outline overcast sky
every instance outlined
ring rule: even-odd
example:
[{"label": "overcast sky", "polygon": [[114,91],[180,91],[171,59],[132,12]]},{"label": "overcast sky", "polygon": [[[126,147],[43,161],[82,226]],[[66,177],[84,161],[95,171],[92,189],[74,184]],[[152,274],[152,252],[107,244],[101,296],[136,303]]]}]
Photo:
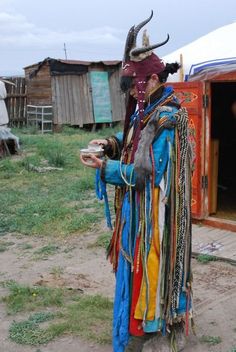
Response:
[{"label": "overcast sky", "polygon": [[157,52],[161,57],[213,30],[236,21],[236,0],[170,0],[166,1],[150,0],[122,0],[118,1],[112,0],[69,0],[63,1],[57,0],[0,0],[0,75],[23,74],[22,68],[42,60],[47,57],[57,58],[65,58],[63,47],[65,42],[68,59],[94,60],[121,59],[123,55],[123,48],[127,32],[133,24],[137,24],[150,15],[150,10],[154,9],[154,17],[147,27],[151,43],[159,42],[165,39],[168,32],[171,38],[168,44]]}]

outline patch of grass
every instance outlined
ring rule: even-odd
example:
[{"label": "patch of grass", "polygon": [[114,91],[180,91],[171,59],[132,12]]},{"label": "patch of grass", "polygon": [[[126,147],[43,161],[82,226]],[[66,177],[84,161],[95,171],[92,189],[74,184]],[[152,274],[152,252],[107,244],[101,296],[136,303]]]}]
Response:
[{"label": "patch of grass", "polygon": [[[98,205],[95,211],[89,214],[85,214],[86,207],[88,199],[95,199],[94,184],[94,170],[84,167],[79,160],[79,152],[80,148],[87,146],[90,140],[96,138],[101,138],[115,133],[114,129],[110,129],[100,130],[96,133],[88,132],[78,129],[65,128],[63,132],[59,134],[46,135],[34,135],[26,134],[20,130],[15,130],[15,133],[20,137],[23,154],[24,156],[22,160],[5,159],[0,161],[0,199],[1,209],[0,220],[2,233],[12,232],[16,232],[28,235],[44,235],[67,236],[72,233],[86,231],[90,230],[103,216],[101,202],[101,212]],[[63,166],[63,171],[40,174],[41,173],[26,171],[30,169],[30,164],[37,166],[41,166],[45,159],[52,165]],[[99,212],[96,211],[98,206]]]},{"label": "patch of grass", "polygon": [[[30,345],[35,345],[44,344],[48,342],[54,338],[55,336],[52,334],[46,329],[41,329],[37,321],[29,319],[28,320],[20,322],[13,322],[10,327],[9,330],[9,336],[11,340],[19,344]],[[46,320],[41,320],[40,322],[46,321],[54,318],[55,317],[50,317],[49,319],[48,316]]]},{"label": "patch of grass", "polygon": [[37,312],[30,316],[28,320],[36,323],[40,323],[48,321],[54,319],[56,315],[54,313],[50,312]]},{"label": "patch of grass", "polygon": [[201,336],[200,340],[201,342],[206,343],[210,345],[216,345],[222,342],[222,340],[220,336],[212,336],[204,335],[202,336]]},{"label": "patch of grass", "polygon": [[41,248],[35,251],[34,252],[34,258],[37,259],[46,259],[50,256],[53,255],[58,252],[59,248],[59,246],[51,244],[44,246]]},{"label": "patch of grass", "polygon": [[14,314],[21,311],[32,311],[38,309],[39,307],[58,306],[62,306],[66,295],[66,291],[62,289],[53,289],[45,287],[37,286],[32,287],[20,285],[13,281],[5,282],[4,286],[8,288],[11,293],[7,296],[3,297],[2,300],[6,303],[8,312],[10,314]]},{"label": "patch of grass", "polygon": [[232,348],[229,352],[236,352],[236,346]]},{"label": "patch of grass", "polygon": [[48,160],[49,165],[55,166],[58,167],[64,167],[67,163],[67,159],[71,158],[70,157],[70,154],[66,152],[66,151],[61,144],[54,139],[51,143],[47,143],[46,145],[41,145],[39,149],[40,155],[41,155],[47,160]]},{"label": "patch of grass", "polygon": [[60,266],[55,266],[51,268],[50,273],[51,274],[56,278],[60,278],[61,276],[64,272],[64,268]]},{"label": "patch of grass", "polygon": [[77,135],[79,130],[77,129],[79,128],[74,128],[70,126],[64,125],[63,124],[62,131],[63,134],[71,136],[72,135]]},{"label": "patch of grass", "polygon": [[68,327],[68,332],[73,334],[77,334],[84,338],[100,343],[110,343],[111,341],[112,314],[113,305],[110,300],[99,295],[93,296],[79,296],[78,302],[74,304],[69,305],[66,310],[65,317],[66,321],[70,323]]},{"label": "patch of grass", "polygon": [[1,160],[0,161],[0,172],[1,178],[5,180],[6,179],[10,179],[15,177],[15,176],[20,170],[17,163],[10,159],[11,158],[6,158]]},{"label": "patch of grass", "polygon": [[[44,344],[52,340],[57,336],[60,336],[66,334],[78,335],[84,338],[100,343],[111,343],[111,336],[112,304],[108,299],[98,295],[94,296],[78,296],[76,303],[68,304],[61,313],[57,314],[47,313],[37,313],[30,316],[27,320],[19,322],[13,322],[10,327],[9,332],[10,338],[16,343],[28,345],[37,345]],[[40,328],[40,323],[54,319],[58,315],[62,321],[60,322],[53,322],[44,329]]]},{"label": "patch of grass", "polygon": [[15,244],[14,242],[0,241],[0,253],[3,252],[4,252],[9,249],[9,247]]},{"label": "patch of grass", "polygon": [[26,156],[22,161],[21,160],[19,164],[23,166],[21,167],[24,167],[27,171],[31,171],[31,165],[35,166],[39,166],[40,164],[40,157],[35,155],[30,155],[32,156]]},{"label": "patch of grass", "polygon": [[98,236],[98,237],[94,243],[88,245],[88,248],[101,247],[106,249],[108,246],[110,242],[111,237],[111,233],[109,232],[110,233],[105,233]]},{"label": "patch of grass", "polygon": [[197,260],[199,263],[206,264],[209,262],[213,261],[217,261],[217,257],[216,257],[212,255],[205,254],[201,254],[197,256]]},{"label": "patch of grass", "polygon": [[67,254],[67,253],[71,253],[76,247],[77,246],[70,245],[66,247],[63,252]]},{"label": "patch of grass", "polygon": [[33,245],[32,245],[28,243],[22,243],[24,244],[20,244],[19,247],[23,250],[28,250],[33,248]]},{"label": "patch of grass", "polygon": [[82,213],[76,217],[72,218],[69,224],[68,223],[68,228],[69,232],[74,232],[77,230],[83,231],[83,232],[88,230],[94,228],[94,225],[101,219],[101,215],[96,213]]}]

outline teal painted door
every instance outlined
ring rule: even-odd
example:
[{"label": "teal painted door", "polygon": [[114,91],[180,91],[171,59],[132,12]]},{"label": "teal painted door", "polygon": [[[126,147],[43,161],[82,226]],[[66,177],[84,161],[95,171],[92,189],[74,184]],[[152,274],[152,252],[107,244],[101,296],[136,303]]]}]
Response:
[{"label": "teal painted door", "polygon": [[92,90],[92,96],[94,116],[95,123],[101,123],[112,122],[112,117],[111,104],[109,84],[108,77],[108,72],[95,71],[91,71],[90,73],[90,77]]}]

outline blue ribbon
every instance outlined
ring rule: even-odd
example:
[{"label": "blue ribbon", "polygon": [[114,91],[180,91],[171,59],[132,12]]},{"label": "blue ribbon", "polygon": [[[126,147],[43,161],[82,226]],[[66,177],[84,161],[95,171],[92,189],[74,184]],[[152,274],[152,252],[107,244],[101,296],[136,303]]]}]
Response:
[{"label": "blue ribbon", "polygon": [[106,188],[106,183],[105,183],[101,180],[100,169],[96,169],[95,185],[96,195],[99,200],[103,200],[104,199],[105,214],[108,228],[112,229],[112,225],[110,212],[108,198]]}]

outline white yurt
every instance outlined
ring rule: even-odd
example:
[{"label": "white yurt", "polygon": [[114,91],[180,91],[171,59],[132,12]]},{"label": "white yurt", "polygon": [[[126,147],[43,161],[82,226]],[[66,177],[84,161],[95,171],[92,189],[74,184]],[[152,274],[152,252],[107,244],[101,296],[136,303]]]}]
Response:
[{"label": "white yurt", "polygon": [[235,43],[236,31],[236,21],[234,23],[221,27],[211,32],[167,55],[162,59],[166,62],[178,62],[182,61],[182,72],[169,76],[169,81],[178,82],[184,79],[185,81],[195,79],[201,79],[201,74],[205,75],[208,71],[211,78],[217,70],[217,74],[227,72],[236,69],[236,47]]}]

